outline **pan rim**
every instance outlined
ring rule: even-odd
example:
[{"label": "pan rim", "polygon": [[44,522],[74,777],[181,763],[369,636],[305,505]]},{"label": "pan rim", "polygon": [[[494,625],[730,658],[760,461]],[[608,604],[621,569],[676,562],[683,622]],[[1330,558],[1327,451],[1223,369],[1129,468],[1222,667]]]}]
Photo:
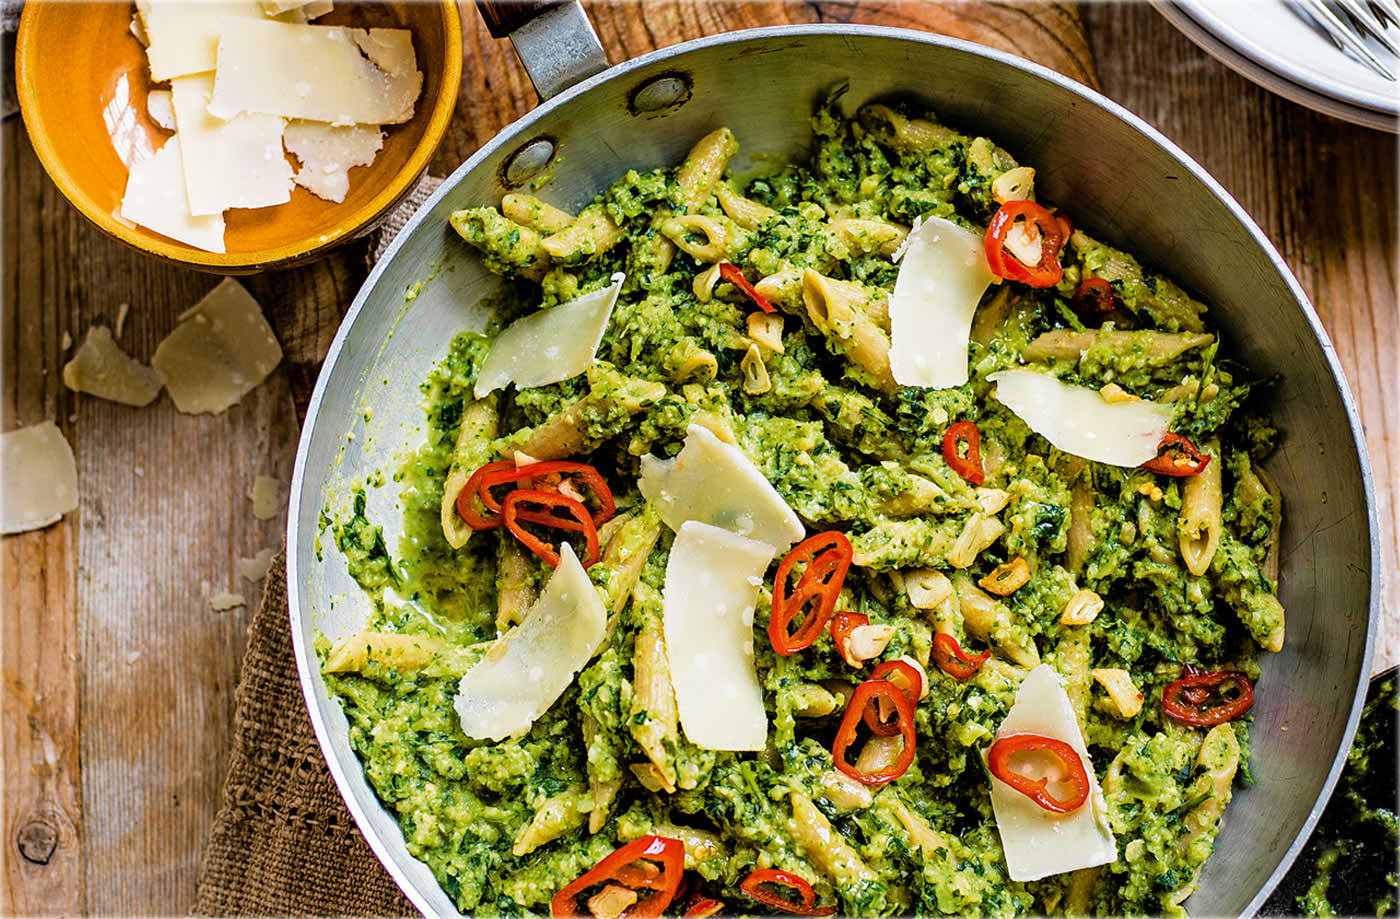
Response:
[{"label": "pan rim", "polygon": [[942,47],[983,58],[1026,72],[1107,111],[1163,150],[1207,188],[1262,249],[1300,309],[1320,349],[1344,409],[1361,477],[1366,510],[1369,553],[1367,624],[1361,671],[1352,692],[1352,704],[1340,744],[1313,806],[1278,863],[1241,912],[1244,917],[1253,916],[1283,878],[1312,833],[1340,777],[1357,726],[1369,683],[1381,602],[1379,527],[1372,467],[1356,403],[1332,343],[1308,297],[1272,242],[1228,191],[1179,146],[1134,113],[1090,87],[1025,58],[962,39],[894,27],[834,23],[767,27],[724,32],[652,51],[619,64],[582,81],[541,104],[501,130],[451,173],[404,226],[368,275],[347,312],[329,348],[307,408],[291,482],[287,530],[287,575],[289,619],[293,648],[304,700],[319,744],[337,788],[373,852],[414,906],[429,916],[434,911],[416,885],[398,865],[386,842],[371,828],[368,815],[352,794],[351,780],[337,758],[331,756],[330,729],[318,707],[314,655],[301,638],[301,578],[298,564],[299,512],[309,450],[328,383],[349,332],[365,307],[370,294],[413,232],[429,218],[439,202],[473,170],[544,117],[602,85],[662,61],[672,61],[694,51],[767,39],[790,39],[839,35],[878,38]]}]

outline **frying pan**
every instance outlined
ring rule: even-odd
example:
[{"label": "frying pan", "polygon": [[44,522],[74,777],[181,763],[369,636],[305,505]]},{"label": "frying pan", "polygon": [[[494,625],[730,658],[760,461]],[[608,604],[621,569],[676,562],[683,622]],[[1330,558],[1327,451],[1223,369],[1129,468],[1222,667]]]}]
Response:
[{"label": "frying pan", "polygon": [[[457,332],[484,323],[483,299],[501,287],[447,224],[454,209],[498,203],[504,193],[533,182],[549,202],[575,211],[626,170],[676,165],[696,139],[721,124],[733,127],[742,146],[735,168],[804,154],[813,104],[828,90],[849,80],[852,103],[898,94],[922,98],[949,124],[989,136],[1037,171],[1037,189],[1092,232],[1156,264],[1207,301],[1230,346],[1256,373],[1281,375],[1269,409],[1285,436],[1268,465],[1284,496],[1281,598],[1290,618],[1285,649],[1262,660],[1251,767],[1256,784],[1238,790],[1189,908],[1197,915],[1252,915],[1287,869],[1331,793],[1354,730],[1368,677],[1380,592],[1372,483],[1360,423],[1332,346],[1299,285],[1266,237],[1222,187],[1166,138],[1112,101],[1050,70],[982,46],[921,32],[847,25],[788,26],[717,35],[667,48],[608,69],[598,42],[577,2],[545,8],[484,9],[496,34],[510,32],[544,103],[499,134],[453,173],[397,238],[359,292],[330,349],[312,399],[298,452],[288,524],[290,617],[295,652],[310,716],[338,787],[370,845],[414,904],[429,915],[457,913],[426,867],[409,855],[394,819],[376,799],[349,744],[346,719],[319,677],[313,645],[318,629],[333,641],[361,625],[369,608],[329,537],[319,535],[318,513],[346,500],[347,487],[422,442],[421,382]],[[391,482],[368,492],[370,511],[396,545],[397,487]]]}]

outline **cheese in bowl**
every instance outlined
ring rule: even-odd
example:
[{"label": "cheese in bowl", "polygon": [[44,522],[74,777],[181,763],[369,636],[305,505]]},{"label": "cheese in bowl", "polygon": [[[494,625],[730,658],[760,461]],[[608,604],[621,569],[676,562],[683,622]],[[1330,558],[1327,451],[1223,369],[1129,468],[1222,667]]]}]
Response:
[{"label": "cheese in bowl", "polygon": [[[252,0],[214,5],[163,0],[140,0],[130,29],[146,48],[150,79],[157,87],[146,95],[147,114],[163,130],[173,132],[152,155],[133,159],[119,217],[199,249],[224,253],[225,212],[231,208],[252,209],[288,204],[295,184],[330,202],[345,200],[351,168],[372,163],[383,143],[381,126],[409,121],[423,84],[409,30],[315,25],[309,21],[333,11],[331,0]],[[300,162],[294,170],[283,148]]]},{"label": "cheese in bowl", "polygon": [[1285,617],[1276,597],[1279,497],[1262,465],[1277,436],[1250,398],[1262,385],[1222,356],[1203,303],[1034,196],[1034,172],[987,138],[965,136],[926,113],[867,103],[848,118],[835,96],[814,114],[811,158],[743,181],[727,169],[739,138],[719,127],[673,168],[629,172],[575,213],[523,193],[452,215],[452,226],[507,283],[489,330],[459,333],[423,387],[427,440],[385,476],[400,482],[404,538],[389,546],[361,491],[326,509],[325,525],[375,609],[362,631],[320,642],[321,673],[346,712],[351,743],[405,839],[464,913],[596,915],[1178,913],[1193,890],[1237,781],[1246,779],[1258,655],[1282,647]]}]

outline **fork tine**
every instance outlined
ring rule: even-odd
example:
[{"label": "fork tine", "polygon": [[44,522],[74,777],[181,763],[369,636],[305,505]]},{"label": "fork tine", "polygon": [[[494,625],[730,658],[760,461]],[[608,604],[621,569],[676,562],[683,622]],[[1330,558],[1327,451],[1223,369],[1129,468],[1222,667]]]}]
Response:
[{"label": "fork tine", "polygon": [[1368,0],[1368,6],[1380,22],[1388,24],[1400,25],[1400,4],[1393,0],[1388,4],[1378,0]]},{"label": "fork tine", "polygon": [[1332,0],[1336,5],[1347,12],[1364,33],[1368,34],[1392,54],[1400,55],[1400,51],[1385,32],[1385,23],[1377,17],[1363,0]]},{"label": "fork tine", "polygon": [[1395,76],[1381,64],[1354,32],[1321,0],[1298,0],[1299,4],[1307,11],[1318,25],[1346,48],[1350,50],[1385,78],[1392,81],[1396,80]]}]

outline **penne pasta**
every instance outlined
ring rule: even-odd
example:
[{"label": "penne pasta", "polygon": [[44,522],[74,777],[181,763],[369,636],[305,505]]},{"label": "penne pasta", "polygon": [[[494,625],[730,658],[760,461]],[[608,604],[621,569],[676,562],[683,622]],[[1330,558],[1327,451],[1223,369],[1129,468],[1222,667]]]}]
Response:
[{"label": "penne pasta", "polygon": [[440,512],[440,521],[445,539],[452,548],[459,549],[467,543],[474,531],[460,518],[456,508],[457,497],[474,471],[492,459],[492,443],[497,435],[499,420],[496,393],[470,403],[463,409],[448,474],[445,480]]},{"label": "penne pasta", "polygon": [[569,226],[575,219],[572,215],[539,199],[533,195],[514,193],[508,193],[502,198],[501,211],[510,220],[546,236],[559,232]]},{"label": "penne pasta", "polygon": [[542,239],[539,246],[553,261],[570,266],[579,265],[607,252],[623,240],[624,236],[622,229],[613,222],[601,204],[593,204],[584,209],[574,221],[566,227]]},{"label": "penne pasta", "polygon": [[1208,571],[1219,544],[1222,527],[1222,510],[1223,494],[1222,479],[1224,460],[1218,439],[1206,443],[1202,449],[1212,458],[1202,471],[1185,479],[1182,489],[1181,505],[1177,523],[1180,551],[1187,568],[1193,575],[1202,576]]},{"label": "penne pasta", "polygon": [[709,197],[725,170],[730,159],[738,151],[738,143],[729,127],[722,127],[705,136],[692,147],[677,173],[676,182],[680,189],[682,202],[687,214],[693,214]]},{"label": "penne pasta", "polygon": [[897,387],[892,375],[889,358],[890,343],[887,336],[864,310],[864,306],[851,286],[837,283],[809,269],[802,275],[802,297],[809,318],[837,352],[845,354],[851,361],[869,374],[875,388],[892,393]]}]

